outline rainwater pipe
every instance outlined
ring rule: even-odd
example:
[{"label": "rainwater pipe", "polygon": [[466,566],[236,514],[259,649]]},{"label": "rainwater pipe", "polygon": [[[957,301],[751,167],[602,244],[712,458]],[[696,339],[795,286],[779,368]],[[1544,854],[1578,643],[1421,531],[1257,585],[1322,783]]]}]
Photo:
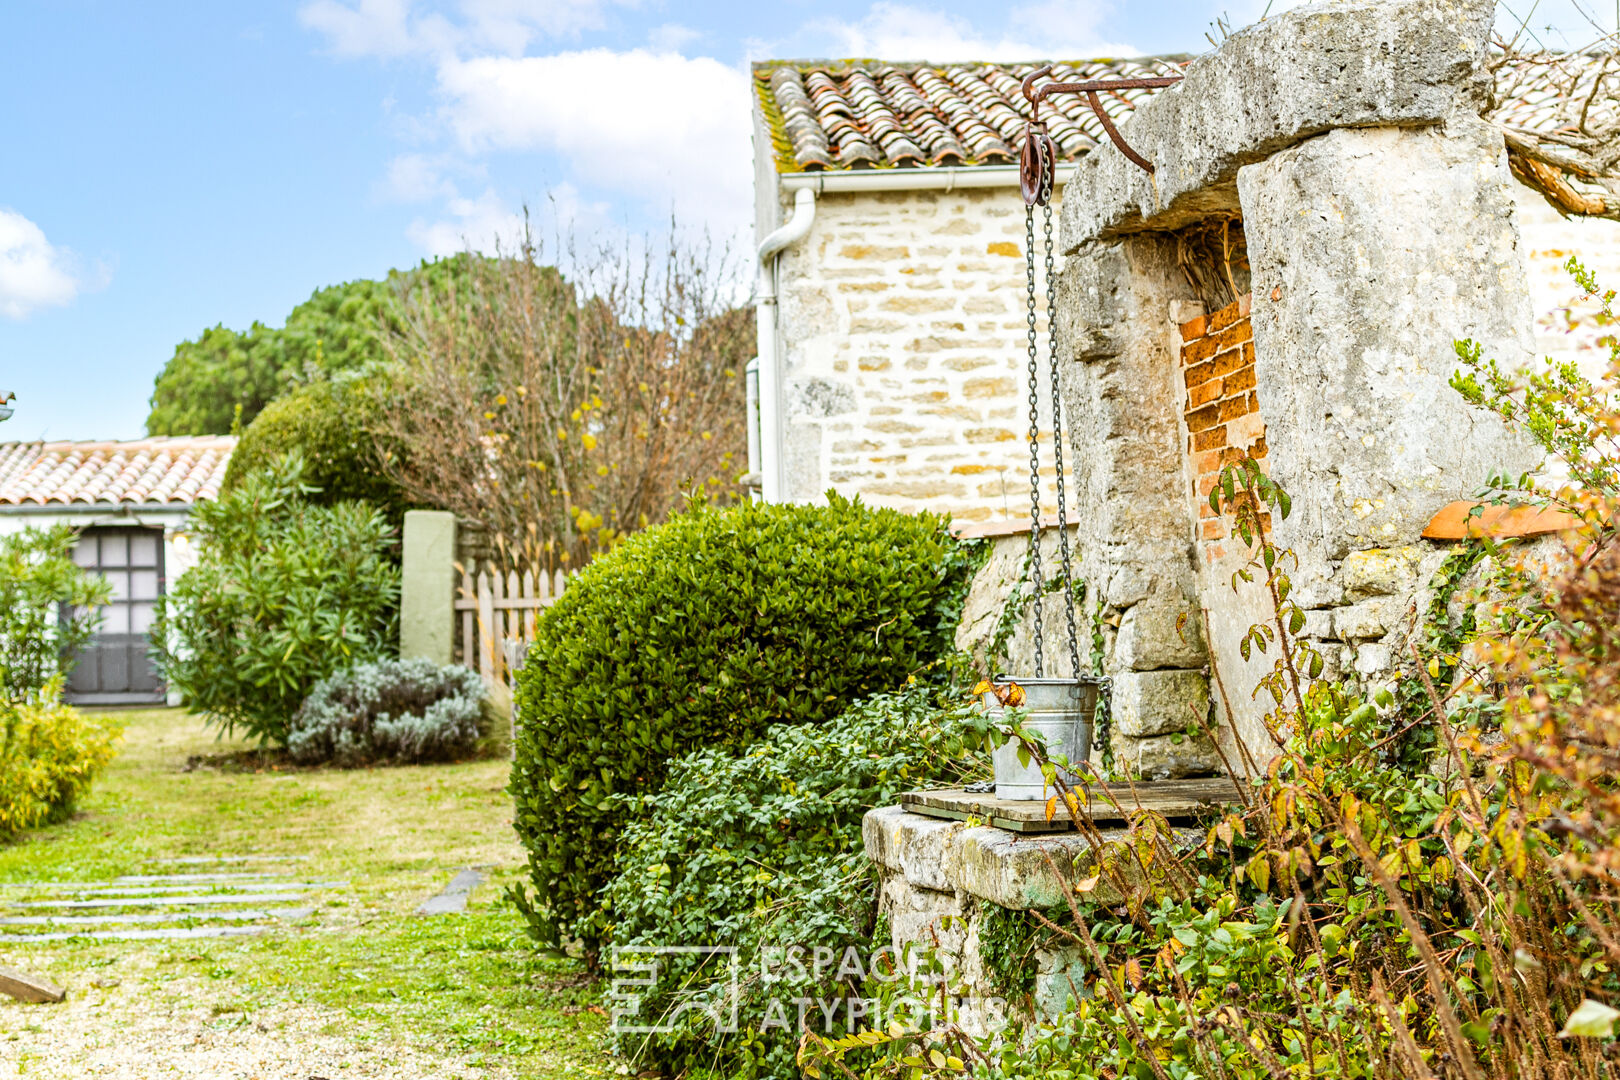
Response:
[{"label": "rainwater pipe", "polygon": [[787,223],[767,235],[759,244],[760,280],[756,296],[758,347],[757,370],[761,496],[768,503],[782,500],[781,366],[776,279],[776,257],[782,250],[804,238],[808,233],[815,218],[815,191],[806,187],[796,190],[794,211]]},{"label": "rainwater pipe", "polygon": [[[758,338],[758,356],[752,366],[758,396],[749,400],[750,422],[758,411],[758,460],[750,460],[750,470],[760,472],[763,501],[781,501],[783,488],[782,457],[781,344],[778,319],[776,255],[808,234],[815,217],[817,194],[828,194],[971,189],[1019,187],[1019,167],[979,165],[788,173],[778,176],[781,189],[795,193],[795,205],[791,220],[765,237],[759,245],[760,281],[756,294]],[[1074,164],[1060,164],[1056,170],[1055,185],[1061,187],[1073,176]]]}]

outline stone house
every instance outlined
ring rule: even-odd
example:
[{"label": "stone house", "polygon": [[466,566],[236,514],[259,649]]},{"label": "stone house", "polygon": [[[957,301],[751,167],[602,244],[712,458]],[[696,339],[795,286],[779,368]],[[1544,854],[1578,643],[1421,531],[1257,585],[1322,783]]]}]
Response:
[{"label": "stone house", "polygon": [[77,664],[64,694],[69,701],[87,704],[163,703],[168,695],[149,658],[149,636],[155,605],[170,583],[195,562],[195,551],[186,530],[193,505],[217,497],[236,440],[228,435],[109,441],[0,443],[0,534],[67,523],[80,531],[74,560],[112,583],[113,596],[98,633]]},{"label": "stone house", "polygon": [[[1018,84],[1035,63],[952,65],[770,61],[753,66],[757,239],[772,252],[761,261],[755,462],[767,500],[812,501],[831,489],[881,505],[949,512],[963,524],[1017,522],[1029,512],[1024,227],[1015,156],[1028,109]],[[1600,58],[1559,58],[1554,62],[1500,66],[1486,116],[1517,141],[1509,188],[1536,319],[1538,353],[1596,355],[1593,335],[1570,334],[1566,310],[1578,293],[1562,266],[1569,253],[1578,253],[1610,281],[1620,281],[1620,222],[1592,214],[1589,198],[1563,184],[1549,200],[1547,168],[1524,153],[1535,135],[1567,127],[1598,73]],[[1080,95],[1049,98],[1045,113],[1062,160],[1060,183],[1107,137]],[[1052,75],[1066,81],[1180,73],[1187,57],[1058,63]],[[1117,126],[1127,126],[1136,109],[1162,91],[1132,90],[1105,95],[1105,106]],[[1044,267],[1036,265],[1041,325],[1044,333]],[[1613,111],[1613,89],[1593,102],[1598,112]]]},{"label": "stone house", "polygon": [[[1495,5],[1484,0],[1367,0],[1296,9],[1238,32],[1185,68],[1185,81],[1139,104],[1124,133],[1152,174],[1105,144],[1077,164],[1062,195],[1056,334],[1079,514],[1071,536],[1087,591],[1084,615],[1112,684],[1113,749],[1119,762],[1152,780],[1248,768],[1240,748],[1262,763],[1273,750],[1251,691],[1274,657],[1241,655],[1243,632],[1272,613],[1262,587],[1232,580],[1250,553],[1208,509],[1207,494],[1221,465],[1249,454],[1292,495],[1292,514],[1267,522],[1273,541],[1297,555],[1292,597],[1305,611],[1304,634],[1328,659],[1327,677],[1386,682],[1421,638],[1424,613],[1450,598],[1438,570],[1463,537],[1463,516],[1488,474],[1537,469],[1540,455],[1519,434],[1465,403],[1449,386],[1456,338],[1471,338],[1506,365],[1526,364],[1539,352],[1584,359],[1599,353],[1591,336],[1560,336],[1557,308],[1574,290],[1555,281],[1548,266],[1577,251],[1619,283],[1613,218],[1620,215],[1620,174],[1606,157],[1620,138],[1620,92],[1602,81],[1611,57],[1539,57],[1505,64],[1488,50]],[[863,829],[896,945],[940,937],[969,993],[991,999],[977,941],[985,904],[1021,909],[1056,902],[1046,858],[1077,879],[1098,853],[1078,832],[1033,838],[893,807],[869,811]],[[1002,536],[973,585],[957,644],[983,655],[1019,581],[1027,536]],[[1060,1009],[1082,960],[1071,950],[1037,955],[1037,1005]],[[1005,649],[1010,672],[1029,672],[1034,614],[1026,609]],[[1504,515],[1506,535],[1535,536],[1558,523]],[[1048,643],[1062,638],[1061,613],[1046,605],[1042,622]],[[1187,731],[1213,722],[1221,744]],[[1547,203],[1589,220],[1556,218]]]}]

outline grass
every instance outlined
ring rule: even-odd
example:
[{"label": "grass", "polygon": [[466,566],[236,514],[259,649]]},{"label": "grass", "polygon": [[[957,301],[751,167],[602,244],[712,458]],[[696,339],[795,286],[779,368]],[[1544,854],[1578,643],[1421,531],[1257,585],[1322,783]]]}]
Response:
[{"label": "grass", "polygon": [[[216,740],[197,719],[177,709],[114,713],[127,728],[120,754],[69,819],[0,845],[0,882],[86,880],[197,869],[158,862],[185,856],[298,855],[302,861],[247,867],[316,880],[345,880],[347,885],[321,893],[316,916],[289,931],[245,938],[101,943],[83,939],[10,948],[0,936],[0,963],[40,970],[68,986],[114,981],[156,991],[172,982],[225,1025],[279,1002],[330,1009],[348,1039],[403,1042],[473,1065],[497,1066],[521,1077],[601,1076],[612,1068],[600,1048],[606,1020],[595,1006],[601,992],[571,960],[541,958],[523,936],[521,918],[500,896],[518,877],[524,857],[510,826],[505,761],[347,771],[186,767],[189,759],[245,749],[237,743]],[[488,868],[464,916],[414,917],[413,910],[465,866]],[[26,1056],[30,1039],[49,1037],[38,1026],[0,1013],[0,1044]]]}]

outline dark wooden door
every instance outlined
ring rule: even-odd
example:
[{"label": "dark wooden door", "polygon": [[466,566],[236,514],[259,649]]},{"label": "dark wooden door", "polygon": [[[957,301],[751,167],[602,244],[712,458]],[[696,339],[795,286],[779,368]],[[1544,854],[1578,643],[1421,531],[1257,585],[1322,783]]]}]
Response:
[{"label": "dark wooden door", "polygon": [[164,587],[162,529],[108,526],[85,529],[74,552],[76,563],[108,580],[113,594],[97,634],[82,652],[70,678],[66,696],[70,701],[89,704],[157,703],[165,700],[165,689],[149,654],[149,637],[157,601]]}]

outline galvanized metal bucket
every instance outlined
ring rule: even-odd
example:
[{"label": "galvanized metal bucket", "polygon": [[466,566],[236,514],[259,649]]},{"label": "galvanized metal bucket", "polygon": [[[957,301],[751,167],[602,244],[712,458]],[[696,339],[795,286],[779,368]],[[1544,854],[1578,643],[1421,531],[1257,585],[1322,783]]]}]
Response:
[{"label": "galvanized metal bucket", "polygon": [[[1048,754],[1062,754],[1077,766],[1089,759],[1099,687],[1095,681],[1053,678],[1016,679],[1003,676],[995,680],[999,687],[1015,682],[1025,693],[1023,729],[1044,736]],[[996,798],[1018,801],[1041,800],[1057,792],[1049,789],[1038,763],[1032,759],[1027,766],[1020,764],[1018,753],[1021,743],[1011,739],[993,752]],[[985,691],[982,697],[992,722],[1004,722],[1006,710],[993,691]],[[1066,784],[1080,785],[1084,778],[1069,770],[1058,771]]]}]

